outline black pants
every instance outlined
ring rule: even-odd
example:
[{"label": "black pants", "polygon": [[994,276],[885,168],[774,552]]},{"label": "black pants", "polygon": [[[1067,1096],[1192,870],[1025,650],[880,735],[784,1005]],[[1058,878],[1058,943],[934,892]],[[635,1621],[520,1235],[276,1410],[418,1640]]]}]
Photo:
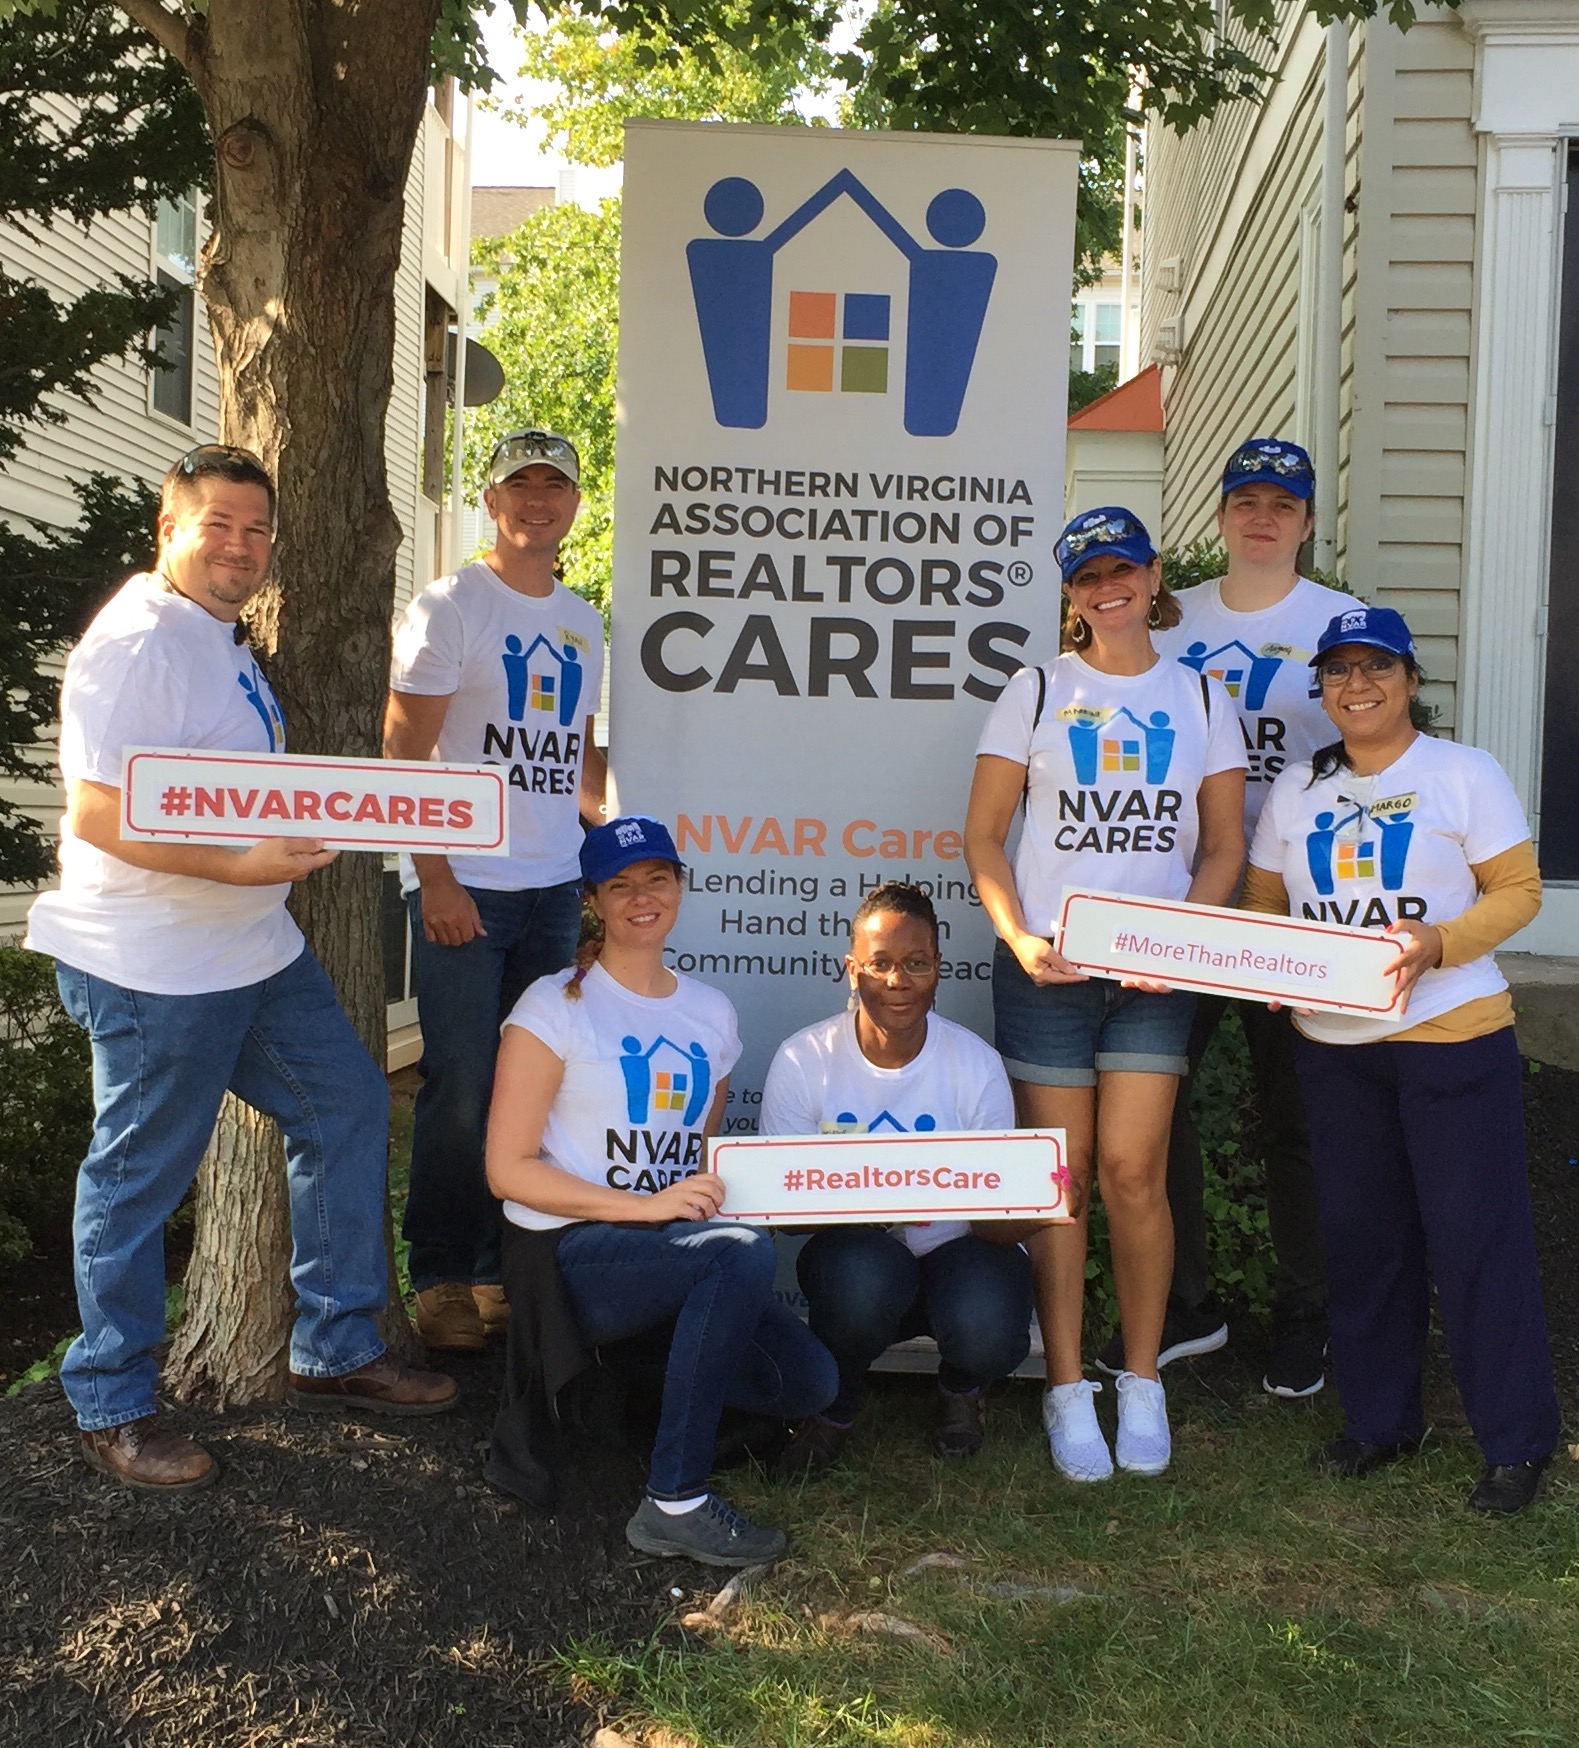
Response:
[{"label": "black pants", "polygon": [[[1245,1033],[1259,1113],[1269,1224],[1275,1255],[1275,1306],[1281,1313],[1319,1313],[1326,1305],[1326,1274],[1310,1153],[1293,1056],[1294,1029],[1288,1013],[1249,1002],[1235,1004]],[[1174,1225],[1175,1255],[1172,1294],[1177,1303],[1193,1308],[1203,1302],[1210,1288],[1203,1163],[1199,1138],[1189,1106],[1194,1076],[1216,1030],[1231,1005],[1225,997],[1200,996],[1188,1048],[1190,1071],[1175,1100],[1167,1173],[1167,1192]]]},{"label": "black pants", "polygon": [[1544,1460],[1558,1443],[1561,1424],[1542,1304],[1525,1161],[1520,1063],[1512,1027],[1459,1043],[1381,1042],[1339,1047],[1298,1039],[1297,1066],[1313,1128],[1322,1220],[1332,1256],[1332,1353],[1348,1432],[1371,1444],[1417,1440],[1426,1429],[1421,1394],[1432,1281],[1467,1418],[1487,1462],[1498,1464]]}]

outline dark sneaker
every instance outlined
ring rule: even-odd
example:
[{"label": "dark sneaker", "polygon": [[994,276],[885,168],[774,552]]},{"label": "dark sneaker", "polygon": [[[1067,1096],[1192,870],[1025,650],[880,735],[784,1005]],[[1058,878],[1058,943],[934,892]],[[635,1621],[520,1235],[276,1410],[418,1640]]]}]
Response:
[{"label": "dark sneaker", "polygon": [[652,1499],[645,1497],[626,1527],[627,1542],[637,1551],[654,1556],[688,1558],[704,1564],[723,1567],[744,1567],[776,1561],[786,1553],[788,1544],[784,1531],[753,1525],[716,1494],[709,1494],[702,1504],[678,1516],[664,1513]]},{"label": "dark sneaker", "polygon": [[852,1431],[852,1425],[839,1425],[818,1415],[801,1422],[785,1447],[774,1460],[771,1471],[774,1479],[784,1481],[816,1477],[831,1468],[838,1458]]},{"label": "dark sneaker", "polygon": [[[1161,1344],[1157,1362],[1159,1369],[1175,1360],[1193,1357],[1219,1350],[1227,1344],[1228,1328],[1223,1308],[1215,1296],[1209,1296],[1198,1307],[1187,1308],[1170,1299],[1167,1309]],[[1096,1369],[1115,1378],[1126,1370],[1123,1332],[1116,1330],[1095,1358]]]},{"label": "dark sneaker", "polygon": [[1471,1509],[1495,1515],[1513,1515],[1526,1509],[1534,1500],[1538,1492],[1541,1477],[1550,1457],[1536,1461],[1507,1464],[1487,1464],[1482,1477],[1468,1496],[1467,1503]]},{"label": "dark sneaker", "polygon": [[1319,1474],[1327,1474],[1349,1479],[1361,1478],[1414,1453],[1420,1448],[1420,1439],[1376,1445],[1346,1434],[1319,1448],[1309,1459],[1310,1467]]},{"label": "dark sneaker", "polygon": [[1324,1386],[1329,1337],[1326,1316],[1320,1312],[1300,1315],[1287,1314],[1275,1316],[1273,1353],[1263,1379],[1263,1388],[1269,1393],[1289,1399],[1305,1398],[1318,1393]]},{"label": "dark sneaker", "polygon": [[940,1388],[938,1392],[938,1406],[932,1434],[932,1450],[935,1455],[946,1458],[966,1458],[976,1454],[984,1443],[985,1421],[985,1402],[982,1388],[960,1395]]}]

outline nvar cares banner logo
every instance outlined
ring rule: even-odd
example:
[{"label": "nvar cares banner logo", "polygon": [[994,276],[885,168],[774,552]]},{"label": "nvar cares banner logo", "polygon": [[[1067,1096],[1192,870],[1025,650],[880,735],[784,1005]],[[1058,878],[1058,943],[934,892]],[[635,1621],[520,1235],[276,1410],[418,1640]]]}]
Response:
[{"label": "nvar cares banner logo", "polygon": [[[692,238],[685,253],[716,420],[721,426],[757,430],[767,423],[771,394],[886,395],[902,384],[902,426],[912,436],[951,436],[958,425],[998,267],[996,255],[974,247],[986,227],[986,208],[979,196],[959,186],[940,190],[926,207],[926,241],[916,238],[847,167],[829,178],[762,235],[755,235],[767,221],[766,203],[757,183],[742,175],[720,178],[707,190],[702,212],[711,233]],[[773,384],[775,281],[780,251],[842,199],[850,200],[892,246],[904,267],[904,331],[897,332],[891,292],[827,283],[788,287],[787,358],[782,382]]]}]

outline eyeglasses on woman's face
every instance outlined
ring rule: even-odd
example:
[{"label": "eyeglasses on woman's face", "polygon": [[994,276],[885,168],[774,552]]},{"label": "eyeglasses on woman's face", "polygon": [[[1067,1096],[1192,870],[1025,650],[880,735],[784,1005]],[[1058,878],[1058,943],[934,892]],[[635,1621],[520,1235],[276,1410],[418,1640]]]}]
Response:
[{"label": "eyeglasses on woman's face", "polygon": [[1339,658],[1326,659],[1319,663],[1316,670],[1321,686],[1336,688],[1346,683],[1353,672],[1357,671],[1366,678],[1375,681],[1387,679],[1399,671],[1401,664],[1400,658],[1390,653],[1378,653],[1355,661]]}]

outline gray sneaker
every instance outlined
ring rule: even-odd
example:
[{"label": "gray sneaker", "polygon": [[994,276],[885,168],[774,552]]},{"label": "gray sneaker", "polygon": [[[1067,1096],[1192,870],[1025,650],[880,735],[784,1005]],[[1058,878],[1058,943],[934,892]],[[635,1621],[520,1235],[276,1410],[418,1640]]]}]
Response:
[{"label": "gray sneaker", "polygon": [[784,1531],[753,1525],[716,1494],[709,1494],[701,1505],[680,1515],[665,1514],[652,1499],[645,1497],[626,1526],[627,1541],[637,1551],[663,1557],[681,1557],[718,1567],[746,1567],[775,1561],[787,1553],[788,1541]]}]

